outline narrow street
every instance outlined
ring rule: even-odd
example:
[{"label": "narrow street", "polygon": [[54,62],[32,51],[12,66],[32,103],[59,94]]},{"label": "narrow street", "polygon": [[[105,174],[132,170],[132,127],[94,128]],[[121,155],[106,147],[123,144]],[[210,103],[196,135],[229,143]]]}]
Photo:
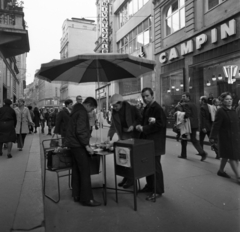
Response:
[{"label": "narrow street", "polygon": [[[68,179],[65,177],[60,179],[61,200],[57,205],[45,197],[45,224],[47,232],[83,231],[90,232],[120,232],[124,231],[128,232],[143,232],[147,231],[152,232],[158,231],[171,232],[184,232],[188,231],[203,232],[208,232],[215,231],[222,232],[226,231],[237,232],[240,228],[239,222],[240,190],[239,185],[235,182],[233,174],[228,165],[226,169],[227,173],[231,175],[232,179],[225,179],[216,175],[220,161],[215,159],[215,154],[211,151],[209,146],[204,146],[209,155],[205,162],[200,162],[199,158],[191,145],[188,146],[188,159],[184,160],[176,158],[179,155],[181,144],[172,139],[167,139],[167,154],[162,157],[162,164],[164,173],[165,185],[165,194],[154,203],[145,200],[146,194],[139,194],[137,198],[138,210],[133,211],[133,194],[129,193],[119,192],[119,203],[115,202],[115,191],[108,190],[107,195],[108,203],[97,208],[85,207],[73,201],[71,197],[71,190],[68,189]],[[56,173],[47,173],[47,193],[56,198]],[[113,156],[107,157],[107,183],[109,187],[114,187]],[[92,187],[101,186],[102,180],[101,174],[92,177]],[[100,131],[93,131],[92,143],[99,143],[100,139]],[[102,190],[94,190],[94,196],[96,200],[103,202],[102,195]],[[102,129],[102,138],[106,138],[107,128]],[[49,138],[51,136],[41,135],[41,140]],[[145,184],[144,178],[140,180],[142,188]]]}]

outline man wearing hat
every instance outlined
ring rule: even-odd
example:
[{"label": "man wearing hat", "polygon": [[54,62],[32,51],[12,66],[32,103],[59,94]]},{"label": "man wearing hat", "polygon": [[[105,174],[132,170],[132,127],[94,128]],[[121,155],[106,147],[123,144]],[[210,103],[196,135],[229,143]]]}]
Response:
[{"label": "man wearing hat", "polygon": [[[110,103],[112,107],[112,117],[111,124],[110,128],[108,132],[108,141],[107,139],[108,143],[113,136],[116,132],[120,140],[123,140],[133,138],[139,138],[140,133],[135,129],[135,126],[139,124],[141,121],[141,116],[138,110],[135,106],[131,105],[126,101],[124,101],[122,96],[119,94],[115,94],[110,98]],[[129,180],[125,177],[118,185],[119,187],[128,188],[133,185],[133,180]]]}]

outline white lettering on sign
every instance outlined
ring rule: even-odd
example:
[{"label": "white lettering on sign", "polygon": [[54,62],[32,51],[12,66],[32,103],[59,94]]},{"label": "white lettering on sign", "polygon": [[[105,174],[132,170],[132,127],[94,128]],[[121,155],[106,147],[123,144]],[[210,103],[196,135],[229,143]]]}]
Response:
[{"label": "white lettering on sign", "polygon": [[181,50],[181,54],[182,56],[187,54],[193,52],[193,42],[194,41],[191,40],[187,41],[187,43],[182,43],[180,46]]},{"label": "white lettering on sign", "polygon": [[206,34],[202,34],[196,37],[196,48],[197,50],[201,49],[202,45],[207,42],[207,35]]},{"label": "white lettering on sign", "polygon": [[211,30],[211,41],[212,43],[216,43],[217,41],[217,29],[215,28]]},{"label": "white lettering on sign", "polygon": [[225,39],[229,36],[231,36],[235,34],[236,34],[236,20],[233,19],[229,21],[229,26],[225,23],[221,25],[221,39]]},{"label": "white lettering on sign", "polygon": [[[195,40],[195,44],[196,50],[200,50],[207,41],[208,39],[207,34],[201,34],[191,40],[189,40],[186,42],[180,44],[180,52],[181,56],[184,56],[194,51],[193,45],[193,41]],[[236,21],[237,20],[233,19],[226,23],[222,24],[219,28],[220,32],[220,36],[222,40],[224,40],[229,37],[235,35],[236,35]],[[169,60],[170,61],[175,59],[179,57],[177,48],[174,47],[170,49],[169,53],[165,52],[162,52],[159,56],[159,62],[161,63],[165,63]],[[213,28],[212,30],[211,28],[210,35],[211,39],[210,40],[212,44],[214,44],[218,42],[218,32],[217,28]]]},{"label": "white lettering on sign", "polygon": [[171,48],[169,56],[169,59],[170,61],[174,59],[178,58],[178,56],[176,48],[174,47],[175,48]]},{"label": "white lettering on sign", "polygon": [[167,57],[165,52],[164,52],[160,54],[159,59],[160,63],[165,63],[167,61]]},{"label": "white lettering on sign", "polygon": [[108,0],[102,0],[101,7],[101,31],[102,43],[101,47],[102,51],[102,53],[108,53],[108,12]]}]

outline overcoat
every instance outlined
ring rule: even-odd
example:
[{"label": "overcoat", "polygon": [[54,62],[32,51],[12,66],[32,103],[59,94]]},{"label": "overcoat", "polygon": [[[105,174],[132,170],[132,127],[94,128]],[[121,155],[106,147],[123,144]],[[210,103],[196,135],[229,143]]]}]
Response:
[{"label": "overcoat", "polygon": [[15,128],[17,120],[16,119],[16,115],[15,111],[9,106],[5,105],[4,106],[0,108],[0,143],[14,142],[16,141],[16,137]]},{"label": "overcoat", "polygon": [[89,145],[89,141],[91,136],[90,131],[89,119],[87,110],[85,109],[83,105],[81,105],[81,109],[78,110],[78,111],[73,114],[71,114],[68,125],[66,133],[65,141],[65,145],[68,147],[73,147],[71,148],[78,147],[83,147],[83,148],[88,145]]},{"label": "overcoat", "polygon": [[198,129],[199,125],[198,116],[198,112],[197,107],[193,102],[189,101],[187,102],[183,102],[181,105],[183,109],[183,112],[185,112],[185,118],[189,118],[190,120],[192,130],[193,129]]},{"label": "overcoat", "polygon": [[63,137],[67,136],[66,135],[66,131],[67,131],[68,124],[70,117],[70,113],[65,107],[63,110],[58,113],[56,119],[56,123],[54,131],[55,134],[59,134]]},{"label": "overcoat", "polygon": [[211,131],[212,122],[211,117],[211,115],[209,111],[208,106],[209,105],[205,104],[201,106],[200,109],[200,130],[204,129],[204,127],[207,131]]},{"label": "overcoat", "polygon": [[35,127],[39,127],[40,123],[40,113],[38,109],[35,109],[33,110],[34,114],[34,121]]},{"label": "overcoat", "polygon": [[115,132],[118,134],[119,139],[122,139],[139,138],[140,134],[136,129],[135,130],[136,125],[140,124],[142,118],[140,113],[136,107],[132,105],[125,101],[123,101],[122,104],[122,106],[124,110],[124,114],[126,122],[128,128],[133,125],[134,129],[132,132],[124,132],[118,112],[117,113],[114,109],[112,112],[112,115],[111,124],[110,128],[108,132],[108,137],[112,138]]},{"label": "overcoat", "polygon": [[[154,141],[155,151],[155,156],[159,156],[165,154],[166,146],[166,127],[167,123],[166,116],[162,108],[158,103],[154,101],[149,107],[145,107],[143,113],[143,117],[142,121],[143,131],[141,134],[141,138],[143,139],[150,140]],[[149,118],[155,118],[156,120],[157,121],[153,124],[149,124]]]},{"label": "overcoat", "polygon": [[218,141],[219,150],[219,154],[221,158],[224,158],[232,160],[236,160],[240,159],[240,131],[238,125],[238,118],[235,110],[233,109],[229,109],[224,107],[220,107],[217,111],[215,120],[213,124],[210,136],[210,139],[213,139]]},{"label": "overcoat", "polygon": [[16,133],[16,134],[20,134],[20,128],[21,130],[21,134],[28,134],[29,132],[29,126],[28,128],[29,123],[33,123],[31,117],[29,110],[27,107],[24,107],[22,111],[17,107],[16,106],[15,110],[17,118],[17,124],[15,129]]}]

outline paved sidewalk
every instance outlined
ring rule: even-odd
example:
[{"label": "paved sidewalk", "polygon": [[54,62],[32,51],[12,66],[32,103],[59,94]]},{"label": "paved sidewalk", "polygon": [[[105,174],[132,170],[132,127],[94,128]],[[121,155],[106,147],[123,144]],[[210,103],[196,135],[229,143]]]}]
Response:
[{"label": "paved sidewalk", "polygon": [[27,135],[23,151],[18,151],[16,144],[13,145],[12,154],[13,158],[7,160],[7,150],[3,150],[3,156],[0,156],[0,181],[1,185],[0,198],[0,232],[19,231],[30,231],[43,232],[45,231],[44,224],[44,214],[42,190],[42,183],[41,172],[40,157],[39,134],[33,134],[31,135]]}]

